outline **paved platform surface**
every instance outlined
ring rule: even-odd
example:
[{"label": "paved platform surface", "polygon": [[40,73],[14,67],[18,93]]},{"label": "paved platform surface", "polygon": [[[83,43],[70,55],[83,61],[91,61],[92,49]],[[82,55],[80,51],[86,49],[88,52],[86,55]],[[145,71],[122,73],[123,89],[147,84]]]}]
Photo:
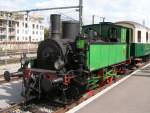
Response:
[{"label": "paved platform surface", "polygon": [[[8,107],[10,103],[15,103],[21,101],[23,99],[20,94],[21,94],[21,90],[22,86],[21,80],[12,82],[8,83],[2,84],[0,86],[0,108],[4,108]],[[1,75],[5,72],[3,71],[9,70],[11,72],[15,72],[19,69],[20,65],[19,63],[15,63],[17,64],[12,64],[4,65],[0,66],[0,75]]]},{"label": "paved platform surface", "polygon": [[10,106],[11,103],[17,103],[21,101],[22,100],[24,99],[21,97],[21,92],[22,84],[21,80],[18,81],[13,82],[9,83],[6,83],[2,85],[0,85],[0,108],[2,109]]},{"label": "paved platform surface", "polygon": [[75,113],[150,113],[150,66],[147,67],[141,70],[127,79],[127,80],[123,82],[106,93],[82,108]]}]

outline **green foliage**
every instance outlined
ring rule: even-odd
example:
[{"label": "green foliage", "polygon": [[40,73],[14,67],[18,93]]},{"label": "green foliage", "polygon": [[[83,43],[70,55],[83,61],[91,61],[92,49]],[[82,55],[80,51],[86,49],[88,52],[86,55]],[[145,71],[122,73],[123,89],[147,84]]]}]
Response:
[{"label": "green foliage", "polygon": [[46,28],[44,30],[44,40],[47,39],[48,39],[49,35],[49,30],[50,29]]}]

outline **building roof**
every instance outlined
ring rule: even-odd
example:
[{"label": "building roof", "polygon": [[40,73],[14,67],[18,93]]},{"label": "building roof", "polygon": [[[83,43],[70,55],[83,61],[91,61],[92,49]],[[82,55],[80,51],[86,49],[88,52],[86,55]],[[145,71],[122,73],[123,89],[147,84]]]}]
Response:
[{"label": "building roof", "polygon": [[117,24],[128,24],[134,27],[135,28],[139,27],[144,28],[150,30],[150,28],[147,27],[139,23],[131,21],[120,21],[118,22],[114,22]]}]

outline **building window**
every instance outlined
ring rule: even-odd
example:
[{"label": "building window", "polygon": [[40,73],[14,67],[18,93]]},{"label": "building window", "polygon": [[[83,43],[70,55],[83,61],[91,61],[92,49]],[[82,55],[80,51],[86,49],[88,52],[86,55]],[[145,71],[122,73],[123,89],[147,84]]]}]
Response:
[{"label": "building window", "polygon": [[12,21],[9,21],[9,27],[12,27]]},{"label": "building window", "polygon": [[0,26],[4,25],[1,23],[3,23],[1,19],[0,22]]},{"label": "building window", "polygon": [[19,27],[19,21],[17,24],[17,27]]},{"label": "building window", "polygon": [[17,37],[17,40],[19,40],[19,37]]},{"label": "building window", "polygon": [[137,34],[138,42],[141,42],[141,31],[138,31]]},{"label": "building window", "polygon": [[42,30],[42,26],[40,26],[40,30]]},{"label": "building window", "polygon": [[1,35],[3,32],[3,30],[1,28],[0,31]]},{"label": "building window", "polygon": [[38,30],[38,25],[36,27]]},{"label": "building window", "polygon": [[26,29],[25,34],[28,34],[28,31]]},{"label": "building window", "polygon": [[43,26],[40,26],[41,31],[43,28]]},{"label": "building window", "polygon": [[34,34],[34,31],[31,33]]},{"label": "building window", "polygon": [[146,32],[146,42],[148,42],[148,32]]},{"label": "building window", "polygon": [[36,31],[36,35],[38,35],[38,31]]},{"label": "building window", "polygon": [[33,24],[32,27],[35,28],[35,24]]},{"label": "building window", "polygon": [[22,24],[23,28],[24,26],[24,21]]},{"label": "building window", "polygon": [[17,34],[19,34],[19,28],[17,31]]},{"label": "building window", "polygon": [[31,36],[29,36],[29,40],[31,43]]}]

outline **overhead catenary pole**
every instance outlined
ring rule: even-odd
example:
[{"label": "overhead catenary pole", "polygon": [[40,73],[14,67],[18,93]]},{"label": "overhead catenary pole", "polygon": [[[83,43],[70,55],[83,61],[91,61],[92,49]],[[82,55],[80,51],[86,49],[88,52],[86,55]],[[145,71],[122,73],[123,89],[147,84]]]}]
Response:
[{"label": "overhead catenary pole", "polygon": [[61,7],[47,8],[40,8],[36,9],[24,10],[12,11],[12,13],[25,12],[31,12],[42,11],[49,10],[53,10],[66,9],[75,9],[80,7],[78,6],[69,6],[67,7]]},{"label": "overhead catenary pole", "polygon": [[41,11],[50,10],[54,10],[67,9],[77,9],[78,7],[79,11],[79,15],[80,27],[80,33],[82,28],[83,22],[83,18],[82,20],[83,12],[83,0],[79,0],[79,6],[75,6],[61,7],[47,8],[40,8],[36,9],[24,10],[12,11],[11,13],[25,12],[26,12],[30,13],[28,12]]},{"label": "overhead catenary pole", "polygon": [[95,22],[95,15],[92,15],[92,24],[96,23]]},{"label": "overhead catenary pole", "polygon": [[82,28],[83,22],[83,18],[82,20],[83,14],[83,0],[79,0],[79,6],[75,6],[61,7],[47,8],[40,8],[36,9],[24,10],[12,11],[11,13],[25,12],[29,12],[27,13],[31,12],[38,11],[53,10],[66,9],[74,9],[78,8],[79,10],[79,18],[80,24],[80,28]]},{"label": "overhead catenary pole", "polygon": [[79,15],[80,27],[80,34],[82,30],[83,21],[83,17],[82,19],[83,15],[83,0],[79,0]]}]

